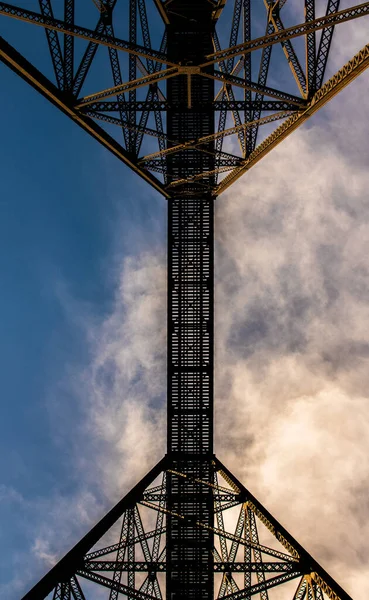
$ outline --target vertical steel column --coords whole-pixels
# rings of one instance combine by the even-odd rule
[[[168,277],[170,286],[168,320],[170,353],[168,357],[169,364],[168,435],[168,454],[186,459],[192,457],[209,459],[213,453],[213,199],[183,198],[169,202],[169,254]]]
[[[213,526],[213,505],[212,488],[205,484],[212,482],[213,424],[213,199],[183,198],[169,202],[169,305],[168,406],[168,451],[173,471],[181,474],[169,473],[167,484],[169,511],[184,518],[167,515],[167,598],[171,600],[186,599],[213,599],[212,553],[213,543],[213,531],[198,525]]]
[[[168,505],[166,550],[167,554],[167,598],[171,600],[212,600],[214,592],[213,573],[213,532],[206,527],[212,527],[214,518],[212,488],[207,484],[213,481],[213,243],[213,199],[206,186],[213,183],[211,175],[199,184],[187,183],[178,187],[177,197],[169,201],[168,210],[168,453],[172,466],[167,479]],[[170,23],[167,27],[168,43],[168,55],[174,60],[188,66],[202,61],[204,56],[212,51],[212,36],[213,26],[210,3],[205,0],[173,0],[170,7]],[[167,137],[175,142],[184,142],[214,132],[214,117],[212,112],[195,112],[200,101],[211,103],[214,97],[214,81],[194,75],[183,75],[169,80],[167,86],[168,103],[188,105],[183,110],[167,111]],[[214,144],[207,144],[203,153],[190,148],[169,156],[167,164],[168,182],[214,169]]]

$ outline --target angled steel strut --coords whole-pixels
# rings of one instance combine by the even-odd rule
[[[293,600],[350,600],[349,596],[214,455],[213,440],[214,262],[214,199],[369,66],[368,44],[328,81],[324,80],[334,30],[344,22],[369,15],[369,1],[340,11],[339,0],[328,0],[324,16],[316,17],[314,0],[301,0],[305,13],[305,22],[285,28],[286,0],[267,0],[263,2],[210,0],[155,0],[149,8],[143,0],[64,0],[62,16],[58,0],[39,0],[39,12],[0,1],[0,34],[5,36],[8,17],[38,26],[39,35],[45,35],[53,80],[0,36],[0,59],[82,128],[168,199],[168,280],[167,455],[25,595],[23,600],[86,600],[95,598],[92,586],[98,586],[98,598],[117,599],[211,600],[215,598],[275,600],[282,585],[284,597]],[[287,86],[270,82],[271,56],[275,45],[282,46],[284,80],[291,76]],[[104,54],[107,66],[101,84],[91,66]],[[265,18],[265,36],[253,37],[253,17],[258,23]],[[122,5],[127,11],[125,38],[116,37],[114,31],[122,31]],[[295,37],[304,37],[305,60],[294,46]],[[75,14],[84,14],[89,27],[76,22]],[[263,135],[263,126],[275,127],[271,134]],[[153,39],[159,39],[160,48],[152,48]],[[221,49],[223,39],[229,40],[229,48]],[[106,88],[106,72],[111,74],[111,83]]]

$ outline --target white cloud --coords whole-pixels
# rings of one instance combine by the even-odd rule
[[[50,544],[48,540],[42,539],[37,537],[32,547],[32,552],[35,556],[37,560],[41,560],[45,565],[46,567],[50,568],[56,563],[57,559],[57,554],[50,552]]]
[[[362,125],[356,143],[361,160],[355,161],[347,146],[347,126],[340,127],[331,122],[333,117],[345,123],[354,99],[364,96],[368,81],[366,74],[325,110],[325,117],[296,132],[217,201],[216,322],[216,415],[217,451],[221,458],[302,543],[309,549],[355,598],[369,590],[363,556],[368,556],[369,508],[364,498],[369,486],[367,459],[369,451],[369,403],[368,392],[369,266],[367,262],[369,237],[369,171],[362,163],[368,158],[367,129],[364,125],[365,107],[356,104],[355,118]]]
[[[165,451],[164,407],[166,340],[166,273],[163,255],[145,253],[137,258],[130,257],[124,261],[113,311],[104,324],[93,331],[93,341],[94,357],[91,368],[85,373],[85,388],[84,398],[89,398],[86,413],[88,432],[94,439],[104,443],[105,451],[101,452],[93,467],[99,469],[104,490],[108,497],[115,496],[137,481],[161,458]]]

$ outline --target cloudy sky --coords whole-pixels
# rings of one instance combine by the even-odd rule
[[[110,506],[161,457],[165,450],[165,251],[166,203],[8,70],[0,66],[3,143],[1,149],[1,333],[2,398],[0,428],[0,536],[3,558],[0,568],[0,597],[17,600]],[[230,469],[356,599],[368,594],[369,508],[367,499],[369,435],[368,363],[369,353],[369,142],[367,72],[216,201],[216,277],[215,306],[216,416],[216,452]],[[331,74],[368,41],[368,22],[346,24],[335,38]]]

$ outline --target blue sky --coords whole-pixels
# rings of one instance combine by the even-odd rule
[[[55,557],[63,553],[162,453],[163,425],[162,402],[165,379],[165,260],[165,201],[5,67],[0,64],[1,145],[1,243],[0,348],[2,391],[0,430],[0,539],[3,558],[0,569],[0,594],[7,600],[16,600],[44,572]],[[367,272],[362,257],[367,255],[369,213],[367,199],[367,83],[366,74],[312,122],[278,149],[262,171],[260,167],[217,204],[218,260],[216,316],[218,331],[216,346],[218,365],[217,394],[219,411],[217,445],[230,467],[264,498],[309,548],[320,553],[337,576],[344,571],[351,590],[364,589],[366,579],[358,558],[368,550],[365,526],[360,532],[355,502],[367,487],[364,465],[367,448],[363,442],[354,448],[352,440],[368,438],[367,379]],[[338,66],[362,45],[359,28],[352,25],[335,46]],[[350,508],[344,517],[361,544],[357,553],[341,525],[339,493]],[[359,420],[353,420],[351,399],[356,403]],[[348,549],[332,559],[332,547]],[[280,485],[282,480],[299,482],[294,488]],[[314,540],[305,529],[323,532]],[[226,447],[221,435],[233,431]],[[293,492],[294,509],[285,509]],[[305,528],[296,515],[305,514]],[[328,507],[326,514],[319,515],[322,504]],[[30,43],[25,32],[20,45]],[[36,55],[40,49],[35,42],[31,51]],[[32,31],[21,23],[22,32]],[[295,441],[304,439],[303,449]]]
[[[31,503],[54,493],[71,495],[78,484],[71,462],[67,431],[77,431],[81,413],[70,389],[64,385],[71,365],[77,370],[88,364],[90,350],[86,336],[87,322],[100,322],[110,309],[115,289],[115,261],[137,252],[138,248],[164,245],[166,202],[135,176],[124,166],[7,68],[1,64],[2,141],[0,152],[2,169],[0,203],[1,208],[0,235],[1,244],[0,347],[2,403],[0,426],[0,460],[1,546],[7,549],[0,570],[0,585],[13,578],[15,566],[13,562],[17,551],[29,543],[29,524],[22,522],[31,514],[14,501],[14,493]],[[61,407],[60,431],[55,430],[53,403]]]

